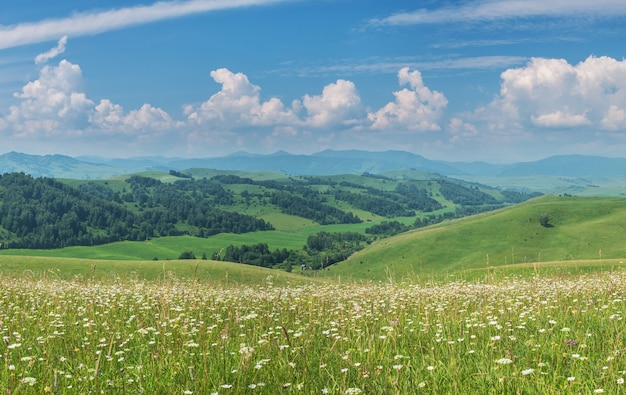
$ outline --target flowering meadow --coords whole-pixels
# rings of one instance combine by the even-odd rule
[[[533,394],[626,393],[626,348],[624,341],[626,306],[626,272],[620,272],[541,278],[510,278],[495,282],[391,283],[378,284],[364,283],[275,286],[270,279],[258,286],[222,285],[192,281],[106,281],[0,277],[0,391],[4,394],[301,394]]]

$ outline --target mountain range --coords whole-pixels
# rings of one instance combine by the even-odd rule
[[[221,170],[260,171],[278,172],[291,175],[318,175],[371,173],[378,174],[401,170],[414,170],[462,178],[482,177],[501,178],[540,176],[622,178],[626,178],[626,158],[614,158],[579,155],[553,156],[537,161],[508,164],[492,164],[484,162],[452,162],[428,159],[420,155],[402,151],[373,152],[352,150],[344,151],[328,150],[309,155],[296,155],[281,151],[268,155],[239,152],[222,157],[212,158],[185,158],[154,156],[150,157],[108,158],[94,156],[32,155],[23,153],[11,152],[0,155],[0,173],[23,172],[36,177],[95,179],[144,171],[166,171],[173,170],[182,171],[195,168],[208,168]]]

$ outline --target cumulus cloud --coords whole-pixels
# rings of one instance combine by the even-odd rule
[[[411,71],[406,67],[399,71],[398,76],[400,85],[408,85],[410,89],[406,88],[393,93],[397,100],[389,103],[379,110],[368,114],[368,118],[372,123],[372,129],[398,129],[420,131],[437,131],[442,130],[439,121],[448,103],[444,95],[440,92],[431,90],[424,85],[420,71]]]
[[[317,128],[341,125],[351,125],[358,122],[357,118],[360,107],[360,98],[355,86],[351,81],[339,80],[324,87],[321,95],[306,95],[300,100],[294,100],[288,108],[279,98],[270,98],[266,101],[262,101],[260,96],[261,88],[251,83],[246,75],[242,73],[234,73],[227,69],[223,68],[211,72],[211,77],[222,86],[220,90],[198,106],[189,105],[185,107],[185,113],[189,122],[193,124],[202,124],[225,128],[240,127],[267,126],[275,127],[282,131],[284,127],[289,127],[293,131],[293,127],[301,127],[308,126]]]
[[[470,138],[478,135],[478,131],[474,125],[466,122],[459,118],[454,117],[450,121],[448,127],[448,132],[452,135],[450,139],[451,142],[456,142],[462,139]]]
[[[563,59],[532,58],[525,67],[506,70],[501,75],[500,95],[489,105],[476,112],[485,118],[493,129],[500,129],[509,127],[526,128],[532,127],[547,128],[574,128],[584,126],[590,126],[606,130],[616,130],[626,128],[624,120],[624,109],[626,109],[626,60],[621,61],[608,57],[591,57],[573,66]]]
[[[152,106],[148,104],[144,104],[140,109],[131,111],[125,114],[121,105],[112,103],[109,99],[102,99],[99,104],[94,107],[90,113],[89,120],[92,127],[99,130],[118,133],[129,133],[140,130],[144,131],[147,130],[151,132],[164,130],[177,126],[177,122],[174,121],[170,115],[163,110]]]
[[[531,116],[531,119],[534,125],[544,127],[565,128],[589,125],[590,123],[585,114],[572,114],[560,111],[555,111],[555,112],[544,114],[537,116]]]
[[[56,57],[64,52],[65,52],[67,41],[67,36],[63,36],[58,42],[57,46],[53,48],[46,52],[37,55],[34,62],[38,64],[47,62],[51,59]]]
[[[15,131],[16,138],[25,138],[47,136],[61,136],[96,135],[103,132],[110,134],[129,133],[136,131],[156,131],[179,126],[166,112],[147,104],[138,109],[125,113],[121,106],[103,98],[97,105],[84,93],[82,71],[79,65],[63,60],[56,65],[45,65],[40,69],[38,78],[25,84],[14,96],[18,101],[17,105],[10,106],[8,114],[0,119],[0,129]],[[56,55],[53,50],[39,56],[40,60],[46,61]],[[55,50],[60,52],[65,43],[63,38]]]
[[[297,122],[296,115],[277,98],[272,98],[265,102],[261,102],[260,95],[260,87],[251,83],[246,75],[242,73],[234,73],[225,68],[211,71],[211,77],[222,86],[221,90],[213,95],[198,107],[186,106],[185,113],[190,122],[196,124],[210,124],[224,126],[254,126],[292,124]]]
[[[150,5],[142,5],[96,12],[89,12],[77,13],[65,18],[44,20],[39,22],[25,23],[16,25],[0,27],[0,49],[8,48],[53,40],[62,36],[78,37],[83,35],[96,34],[104,32],[163,20],[177,18],[189,15],[225,9],[264,5],[277,3],[286,0],[189,0],[185,1],[160,1]]]
[[[608,109],[605,114],[600,123],[603,129],[611,131],[622,129],[626,129],[626,112],[624,109],[612,104]]]
[[[87,110],[94,103],[83,93],[79,91],[82,80],[82,72],[79,66],[63,59],[57,67],[47,66],[43,67],[40,71],[39,79],[27,83],[20,92],[13,95],[21,101],[19,105],[10,107],[10,112],[4,121],[22,134],[27,135],[42,132],[47,134],[58,132],[64,128],[71,128],[81,123]]]
[[[321,95],[315,96],[305,95],[302,100],[302,104],[308,113],[305,124],[315,127],[321,127],[339,124],[349,125],[358,122],[355,118],[360,110],[360,97],[353,82],[340,79],[324,87]]]

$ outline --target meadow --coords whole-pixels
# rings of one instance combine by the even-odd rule
[[[65,275],[60,270],[34,271],[0,275],[0,360],[0,391],[9,394],[265,394],[288,393],[319,394],[406,394],[410,393],[551,394],[624,393],[626,373],[626,347],[623,342],[626,305],[626,272],[622,270],[578,275],[507,277],[497,279],[408,282],[362,282],[316,281],[275,280],[276,271],[257,268],[247,274],[256,282],[217,281],[208,266],[201,276],[192,267],[185,278],[172,273],[146,280],[143,276]]]

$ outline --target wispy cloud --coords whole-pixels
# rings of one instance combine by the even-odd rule
[[[477,57],[465,57],[431,60],[419,60],[408,58],[386,59],[376,58],[361,60],[348,60],[335,64],[319,66],[295,67],[291,66],[290,70],[295,70],[301,75],[333,75],[340,74],[345,75],[367,73],[396,73],[400,69],[408,67],[422,71],[429,70],[469,70],[502,69],[526,63],[529,59],[528,57],[516,56],[479,56]],[[284,72],[283,69],[278,72]]]
[[[35,63],[39,64],[44,63],[57,56],[65,52],[67,41],[67,36],[63,36],[58,42],[57,46],[51,49],[46,52],[39,54],[35,59]]]
[[[415,11],[398,13],[384,18],[370,20],[369,24],[374,26],[399,25],[435,24],[453,22],[471,21],[475,22],[534,17],[566,17],[571,16],[594,17],[614,17],[626,15],[626,3],[622,0],[554,0],[550,1],[542,0],[486,0],[482,1],[469,2],[461,6],[436,8],[437,9],[419,9]]]
[[[188,0],[186,1],[169,1],[157,2],[153,4],[94,12],[77,13],[65,18],[23,23],[15,25],[0,27],[0,49],[3,49],[36,43],[57,40],[64,36],[74,37],[97,34],[108,31],[169,19],[177,18],[189,15],[225,9],[265,5],[288,1],[289,0]]]

